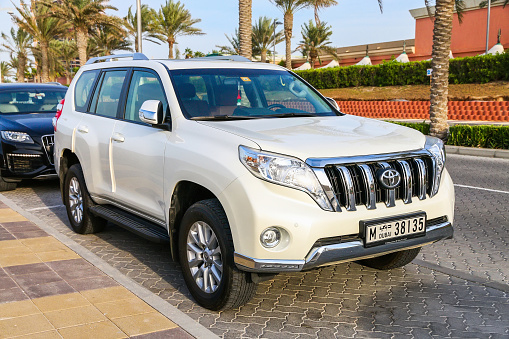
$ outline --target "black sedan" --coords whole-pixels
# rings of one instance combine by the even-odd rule
[[[53,84],[31,84],[0,84],[0,132],[1,136],[0,163],[0,191],[13,190],[21,179],[42,177],[55,174],[53,159],[54,130],[52,124],[52,119],[55,115],[59,103],[65,96],[67,90],[65,86]]]

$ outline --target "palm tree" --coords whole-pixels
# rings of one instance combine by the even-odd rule
[[[161,35],[160,40],[168,42],[169,48],[169,59],[173,59],[173,45],[175,44],[177,36],[194,35],[201,35],[205,34],[198,28],[192,26],[202,21],[199,19],[192,19],[191,14],[180,1],[174,2],[171,0],[167,0],[165,5],[161,5],[160,9],[154,18],[154,26],[155,24],[154,33]]]
[[[226,34],[224,34],[231,46],[224,45],[224,46],[219,45],[215,45],[221,50],[219,51],[224,54],[236,55],[240,55],[240,34],[237,28],[236,28],[234,33],[231,37]]]
[[[5,78],[11,75],[11,69],[12,69],[9,63],[3,61],[1,62],[0,63],[0,72],[2,77],[1,81],[3,82],[1,83],[5,82]]]
[[[25,30],[28,34],[32,35],[33,39],[38,43],[41,54],[41,72],[42,82],[49,82],[49,61],[48,57],[50,41],[62,35],[67,32],[68,26],[63,20],[50,16],[51,12],[48,7],[42,6],[35,6],[34,2],[30,8],[24,1],[20,1],[20,7],[14,5],[19,15],[20,16],[13,16],[14,21],[16,22],[20,29]]]
[[[259,17],[258,21],[253,26],[252,30],[253,50],[253,54],[261,54],[261,62],[265,64],[267,57],[267,52],[270,51],[270,48],[274,43],[277,44],[283,41],[283,36],[284,36],[282,31],[277,32],[274,38],[274,20],[267,17]]]
[[[323,8],[326,8],[337,5],[337,1],[335,0],[310,0],[314,9],[314,13],[315,21],[317,27],[321,25],[320,20],[318,14],[319,10]]]
[[[40,3],[51,10],[52,17],[63,19],[71,25],[74,31],[81,66],[85,64],[87,60],[87,53],[86,55],[89,33],[93,32],[99,25],[105,26],[122,27],[120,19],[116,17],[107,15],[104,11],[109,10],[116,10],[118,9],[108,4],[108,0],[63,0],[59,1],[47,0],[40,1]]]
[[[337,59],[338,57],[335,48],[329,46],[331,43],[329,39],[332,34],[333,34],[331,26],[327,26],[326,21],[315,27],[311,19],[308,24],[304,23],[301,31],[303,39],[300,43],[296,50],[302,50],[303,54],[308,57],[312,68],[314,69],[317,57],[321,65],[320,54],[328,54]]]
[[[62,70],[65,75],[67,84],[70,84],[71,72],[71,64],[72,60],[76,59],[78,55],[77,51],[77,47],[75,41],[68,39],[61,40],[53,40],[54,49],[59,59]]]
[[[311,4],[309,0],[269,0],[272,2],[283,12],[284,16],[284,32],[286,43],[286,69],[292,69],[291,58],[291,53],[292,51],[291,46],[291,42],[293,27],[293,16],[295,12],[306,7],[309,7]]]
[[[21,29],[17,29],[11,28],[10,33],[10,37],[2,32],[2,38],[4,41],[1,45],[5,50],[11,54],[12,60],[16,60],[16,64],[11,64],[11,66],[17,70],[16,77],[18,82],[24,82],[24,74],[28,56],[28,52],[32,43],[32,37],[25,30]]]
[[[127,39],[127,32],[119,28],[113,26],[103,25],[105,26],[99,25],[95,31],[91,36],[93,43],[98,50],[96,54],[102,56],[111,55],[113,51],[117,50],[128,51],[132,51],[131,44]]]
[[[253,58],[252,57],[252,0],[239,0],[239,50],[240,48],[239,54],[249,59]]]
[[[155,13],[145,3],[141,7],[141,18],[142,40],[150,41],[159,45],[160,43],[156,40],[162,40],[162,37],[158,34],[153,32],[153,28],[154,26],[153,22]],[[131,8],[133,7],[129,6],[127,17],[124,17],[124,26],[127,31],[128,36],[134,41],[135,51],[139,53],[138,46],[137,23],[137,11],[133,13]]]

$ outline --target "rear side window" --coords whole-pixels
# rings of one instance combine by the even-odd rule
[[[92,71],[86,71],[82,73],[76,84],[74,91],[75,110],[83,112],[86,112],[88,99],[91,93],[93,85],[99,73],[99,70],[94,70]]]
[[[90,109],[90,112],[105,116],[114,118],[117,116],[117,112],[124,81],[126,76],[127,71],[123,70],[117,71],[110,71],[103,73],[100,86],[98,88],[95,92]]]

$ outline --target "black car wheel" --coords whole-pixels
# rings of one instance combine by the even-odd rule
[[[403,267],[412,261],[420,252],[421,248],[417,248],[391,253],[378,257],[358,261],[359,263],[365,266],[381,270],[386,270]]]
[[[85,234],[100,232],[105,226],[107,221],[91,214],[89,210],[94,204],[88,192],[83,175],[82,169],[80,164],[75,164],[69,168],[64,181],[64,199],[68,217],[72,228],[76,233]]]
[[[201,306],[213,310],[221,310],[239,307],[249,301],[256,292],[256,284],[252,282],[249,274],[238,270],[235,265],[233,259],[234,248],[230,228],[225,213],[217,199],[210,199],[197,202],[186,211],[182,221],[179,236],[179,255],[185,281],[192,295]]]
[[[4,179],[0,177],[0,192],[13,190],[16,189],[17,183],[7,182],[3,180]]]

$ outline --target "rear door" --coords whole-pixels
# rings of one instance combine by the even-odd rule
[[[165,150],[169,134],[167,130],[156,128],[142,122],[139,117],[139,110],[143,102],[147,100],[158,100],[162,102],[165,113],[168,107],[167,101],[161,81],[156,72],[146,69],[134,69],[132,74],[127,92],[124,113],[124,118],[116,123],[112,136],[112,164],[113,180],[115,187],[114,200],[137,212],[157,218],[161,222],[165,221],[163,195]]]
[[[105,198],[111,197],[114,190],[114,186],[112,182],[112,174],[110,166],[110,158],[113,130],[116,123],[121,94],[127,74],[128,69],[109,69],[102,71],[87,109],[76,129],[75,147],[77,155],[80,160],[89,192],[93,195]]]

